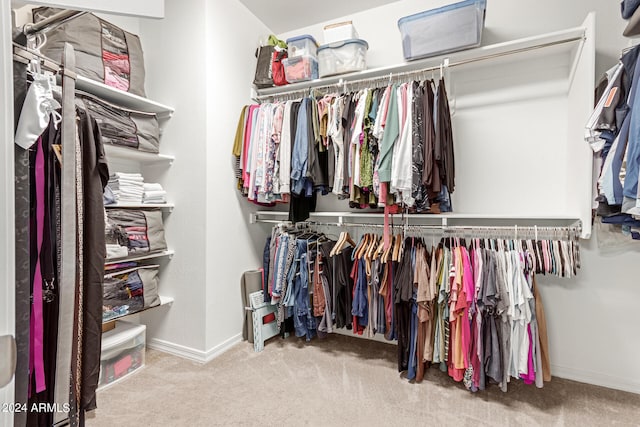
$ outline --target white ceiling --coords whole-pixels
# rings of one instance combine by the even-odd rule
[[[389,0],[239,0],[269,28],[276,34],[282,33],[344,16],[394,2]]]

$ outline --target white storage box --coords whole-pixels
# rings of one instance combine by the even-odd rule
[[[291,58],[287,58],[283,60],[284,69],[287,82],[292,83],[311,80],[318,78],[318,62],[314,56],[307,55]]]
[[[397,23],[402,36],[404,56],[406,60],[412,60],[479,46],[481,42],[481,38],[484,21],[486,5],[486,0],[466,0],[461,2],[401,18]]]
[[[146,325],[140,325],[122,321],[118,321],[115,328],[102,334],[101,366],[98,386],[101,389],[124,378],[143,367],[145,363],[146,329]]]
[[[291,38],[286,40],[288,57],[298,57],[307,55],[316,58],[318,45],[315,39],[310,35],[303,35]]]
[[[367,41],[358,39],[351,39],[335,43],[319,46],[318,51],[319,73],[320,77],[346,73],[363,70],[366,68],[366,58],[368,47]]]
[[[342,22],[331,24],[324,27],[323,32],[324,43],[328,44],[351,39],[358,39],[359,36],[356,30],[351,21]]]

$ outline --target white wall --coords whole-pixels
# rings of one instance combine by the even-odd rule
[[[144,176],[147,181],[156,180],[162,183],[177,208],[166,218],[167,242],[177,253],[162,271],[160,293],[174,297],[175,301],[170,308],[154,310],[142,316],[142,322],[147,324],[149,341],[153,345],[200,360],[208,359],[230,342],[239,339],[243,315],[239,285],[242,272],[257,267],[261,235],[252,237],[251,230],[244,226],[251,207],[238,199],[232,165],[231,149],[240,107],[250,101],[249,83],[252,79],[255,62],[253,54],[257,40],[269,34],[269,30],[237,0],[221,3],[202,0],[190,0],[186,2],[167,2],[164,20],[141,20],[139,26],[144,51],[147,73],[146,88],[149,97],[174,107],[176,112],[168,122],[161,140],[161,152],[176,155],[176,160],[170,169],[147,169]]]
[[[206,59],[207,46],[203,36],[206,32],[205,0],[187,0],[180,2],[170,1],[166,3],[165,20],[140,20],[140,35],[145,55],[147,97],[174,107],[176,112],[165,127],[161,142],[161,152],[177,156],[173,165],[165,170],[161,168],[145,171],[145,179],[150,182],[156,181],[161,183],[176,206],[174,210],[166,219],[166,238],[169,245],[177,253],[161,272],[160,294],[174,297],[175,301],[169,309],[159,308],[144,315],[142,321],[148,328],[148,339],[152,344],[154,339],[197,351],[205,351],[205,306],[203,302],[206,291],[206,276],[204,267],[207,263],[206,243],[203,237],[206,232],[206,173],[207,167],[205,155],[207,143],[206,129],[206,99],[204,91],[197,87],[207,80]]]
[[[483,45],[579,26],[590,11],[596,11],[598,16],[597,27],[597,48],[598,54],[597,67],[598,75],[605,71],[617,57],[621,46],[626,46],[626,40],[621,36],[624,25],[619,13],[619,2],[596,0],[528,0],[488,0],[485,29],[483,33]],[[340,22],[346,20],[352,20],[358,31],[361,38],[369,43],[368,67],[371,68],[403,62],[401,37],[397,25],[398,18],[451,3],[453,0],[404,0],[333,20],[330,22]],[[301,34],[311,34],[322,45],[322,29],[328,22],[324,22],[278,35],[283,39]]]
[[[207,139],[206,143],[207,183],[207,231],[206,236],[207,250],[206,311],[207,315],[206,328],[207,357],[211,357],[229,340],[238,339],[242,326],[243,313],[240,290],[240,279],[243,272],[258,267],[265,236],[254,227],[247,226],[249,212],[255,209],[240,196],[236,189],[231,152],[237,123],[242,106],[250,102],[250,86],[255,69],[254,51],[258,40],[266,38],[271,31],[237,0],[223,2],[207,2],[206,16],[207,20],[207,87],[204,93],[207,97]]]
[[[550,333],[551,362],[556,375],[577,380],[640,393],[640,367],[637,363],[640,346],[638,338],[635,303],[640,297],[640,289],[637,285],[635,264],[638,251],[612,255],[602,253],[597,247],[596,237],[582,243],[582,267],[577,278],[565,279],[539,277]],[[589,11],[597,11],[596,48],[596,76],[599,76],[616,62],[622,48],[629,44],[620,34],[625,25],[620,17],[619,2],[607,2],[595,0],[535,1],[489,0],[483,45],[577,26],[581,24]],[[332,21],[352,20],[362,38],[369,42],[369,67],[392,65],[403,61],[400,34],[395,23],[400,17],[446,4],[448,0],[406,0]],[[300,34],[313,34],[322,44],[322,29],[326,22],[279,35],[284,38]],[[454,128],[454,134],[463,135],[467,130]],[[496,194],[497,198],[511,197],[511,194]],[[464,174],[465,170],[458,170],[459,177]]]

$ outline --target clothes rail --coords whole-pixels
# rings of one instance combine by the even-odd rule
[[[568,240],[577,240],[582,232],[581,224],[578,222],[569,226],[469,226],[447,225],[417,225],[395,224],[388,226],[396,230],[401,230],[407,234],[449,234],[457,236],[492,238],[512,238],[516,239],[531,238],[537,239],[541,237],[564,238]],[[319,227],[336,227],[359,228],[366,230],[384,229],[384,224],[351,223],[347,222],[327,222],[305,221],[304,225]],[[291,222],[272,219],[258,219],[256,222],[287,225],[292,225]]]
[[[23,63],[27,63],[33,60],[38,60],[42,66],[50,71],[57,72],[62,68],[60,64],[34,50],[30,49],[12,41],[13,47],[13,58]]]
[[[64,10],[41,21],[36,23],[29,23],[24,25],[23,32],[25,35],[29,36],[52,29],[64,23],[87,13],[86,11]]]
[[[349,88],[358,85],[371,88],[387,85],[391,82],[403,83],[419,79],[425,79],[428,73],[432,72],[498,58],[580,41],[585,40],[585,36],[581,35],[559,40],[547,42],[529,46],[519,47],[508,50],[450,62],[445,57],[438,65],[419,68],[419,69],[400,72],[390,72],[375,76],[357,79],[362,72],[339,78],[337,82],[323,84],[324,78],[305,83],[303,88],[287,91],[279,91],[255,96],[254,101],[261,102],[267,100],[282,100],[299,98],[310,95],[314,90],[319,91],[325,90],[327,94],[331,88],[342,93],[347,92]],[[372,73],[377,70],[367,70]]]

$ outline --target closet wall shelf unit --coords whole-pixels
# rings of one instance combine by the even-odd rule
[[[105,260],[105,265],[115,264],[117,263],[147,260],[155,259],[165,257],[172,258],[175,253],[176,252],[170,249],[168,250],[162,251],[143,254],[124,257],[118,258],[109,258]]]
[[[484,66],[486,61],[497,61],[501,64],[520,61],[525,55],[529,59],[536,57],[543,58],[551,55],[566,54],[574,56],[578,47],[585,39],[585,27],[577,27],[560,31],[494,44],[460,52],[389,66],[369,69],[357,72],[275,87],[255,90],[257,100],[280,97],[286,95],[294,95],[315,88],[324,88],[337,87],[375,80],[381,81],[404,77],[410,78],[416,74],[439,70],[443,64],[448,63],[448,68],[464,66],[466,70],[476,67]],[[575,65],[571,73],[575,73]]]
[[[109,324],[118,320],[121,320],[126,317],[136,315],[144,312],[150,310],[160,307],[172,304],[174,301],[174,297],[159,295],[160,304],[152,307],[145,308],[141,310],[132,313],[122,314],[124,315],[114,317],[107,320],[103,321],[103,325]]]
[[[593,108],[593,83],[595,79],[595,13],[590,13],[581,26],[481,47],[431,58],[283,86],[256,90],[254,99],[257,103],[298,99],[313,94],[317,97],[325,93],[345,93],[402,82],[444,78],[452,111],[456,176],[455,192],[450,195],[454,213],[442,215],[408,215],[410,224],[494,226],[520,226],[573,227],[579,219],[580,237],[589,239],[591,232],[592,152],[584,141],[583,128]],[[328,211],[312,213],[311,219],[317,221],[322,215],[335,217],[338,223],[370,221],[382,222],[382,214],[342,212],[342,202],[330,196],[320,200],[318,209]],[[261,211],[251,215],[250,220],[259,222],[286,219],[288,213],[268,213]],[[539,125],[544,123],[544,135],[541,139]]]

